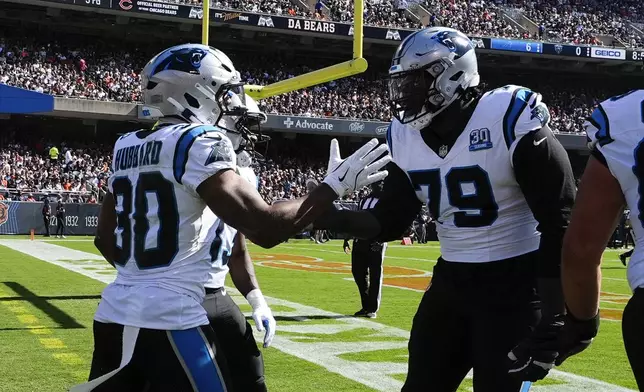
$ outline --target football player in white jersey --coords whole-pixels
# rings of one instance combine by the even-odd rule
[[[375,138],[345,160],[340,158],[337,141],[332,142],[327,176],[322,184],[305,197],[270,206],[265,203],[255,188],[236,173],[236,154],[242,139],[251,140],[247,127],[226,128],[219,123],[224,115],[245,119],[243,84],[230,59],[220,51],[204,45],[188,44],[170,48],[155,56],[142,71],[142,87],[146,111],[162,115],[155,128],[126,134],[117,141],[114,149],[113,172],[101,210],[95,244],[107,260],[117,266],[117,279],[104,290],[95,317],[94,330],[95,346],[89,383],[76,387],[74,391],[224,391],[226,387],[215,357],[214,335],[203,307],[204,289],[211,267],[211,243],[218,241],[217,230],[220,220],[236,228],[255,243],[263,247],[272,247],[296,233],[326,211],[335,199],[360,187],[382,179],[388,173],[380,170],[390,159],[385,145],[380,145]]]
[[[627,277],[633,295],[624,309],[622,323],[624,345],[640,391],[644,389],[644,247],[642,243],[644,236],[643,220],[644,216],[644,122],[644,90],[635,90],[600,103],[586,123],[586,130],[592,152],[581,180],[577,199],[572,213],[570,225],[564,239],[562,262],[562,281],[569,319],[563,335],[561,352],[568,352],[558,362],[588,346],[597,333],[599,325],[599,299],[601,284],[601,257],[625,207],[630,208],[632,229],[634,233],[635,247],[627,268]]]
[[[210,324],[214,331],[228,368],[230,377],[235,390],[253,392],[266,391],[263,359],[252,333],[252,329],[239,308],[226,292],[224,285],[226,276],[229,272],[234,285],[247,299],[253,310],[252,317],[259,331],[265,331],[263,346],[268,348],[275,334],[276,323],[271,311],[262,294],[255,276],[253,264],[247,249],[245,237],[234,228],[221,222],[217,229],[221,232],[221,241],[213,242],[212,248],[213,264],[209,279],[205,286],[206,295],[203,305],[207,312]],[[250,166],[252,161],[250,155],[246,150],[237,155],[238,173],[256,188],[258,184],[257,177]]]
[[[526,88],[511,85],[484,93],[479,86],[479,76],[474,45],[463,33],[448,28],[434,27],[413,33],[402,42],[394,56],[390,70],[389,97],[395,117],[386,135],[392,157],[380,202],[371,211],[326,213],[315,226],[341,229],[358,237],[387,241],[400,238],[426,203],[437,228],[442,254],[434,268],[431,284],[425,293],[414,318],[409,345],[409,369],[403,392],[421,391],[450,392],[456,390],[471,368],[474,372],[473,386],[475,392],[518,392],[523,380],[533,381],[545,377],[555,360],[557,334],[563,323],[564,308],[560,282],[561,245],[575,194],[575,183],[568,156],[548,126],[549,112],[540,95]]]

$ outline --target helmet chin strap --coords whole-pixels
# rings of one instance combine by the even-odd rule
[[[461,91],[457,91],[452,97],[452,99],[443,104],[441,108],[434,112],[427,111],[425,115],[420,118],[416,120],[411,122],[413,128],[419,131],[429,126],[436,118],[440,114],[450,107],[455,101],[459,100],[462,95]],[[415,122],[418,125],[414,125]],[[441,94],[443,97],[445,96]]]

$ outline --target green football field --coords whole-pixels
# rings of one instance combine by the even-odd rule
[[[268,387],[272,391],[399,391],[405,376],[407,357],[406,345],[413,316],[439,252],[438,244],[403,246],[392,243],[387,250],[382,304],[376,320],[349,317],[359,308],[359,297],[350,273],[349,257],[342,252],[341,241],[318,245],[306,240],[294,240],[270,250],[250,246],[261,287],[278,321],[277,335],[271,348],[263,349]],[[87,378],[92,354],[92,319],[104,285],[115,277],[115,272],[98,254],[91,241],[84,238],[44,241],[31,241],[16,237],[0,237],[0,392],[63,391]],[[570,360],[533,387],[533,391],[623,391],[636,389],[621,339],[621,312],[630,294],[625,275],[625,269],[618,260],[616,251],[606,251],[603,267],[602,322],[599,336],[590,349]],[[230,292],[247,315],[250,308],[232,288]],[[471,391],[471,376],[467,377],[459,391]]]

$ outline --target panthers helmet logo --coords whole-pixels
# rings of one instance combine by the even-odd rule
[[[203,59],[208,53],[203,49],[195,47],[186,47],[170,51],[163,57],[156,60],[156,66],[154,66],[152,75],[167,70],[175,70],[193,74],[199,74],[199,70]]]
[[[8,219],[9,215],[9,210],[8,206],[4,203],[1,203],[0,201],[0,225],[4,224]]]
[[[466,54],[470,49],[473,49],[473,44],[467,37],[463,36],[451,31],[440,31],[431,37],[431,39],[437,41],[448,48],[452,52],[456,53],[456,58],[459,58]]]

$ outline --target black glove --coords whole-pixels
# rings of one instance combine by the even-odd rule
[[[569,357],[578,354],[587,348],[592,342],[594,338],[598,333],[600,320],[599,313],[594,317],[588,320],[580,320],[576,318],[569,311],[565,318],[565,325],[560,334],[559,353],[555,363],[558,367]]]
[[[564,315],[557,315],[547,320],[542,320],[529,337],[520,342],[514,349],[508,353],[509,365],[508,373],[516,377],[522,381],[530,381],[534,382],[543,379],[554,366],[558,354],[559,344],[559,336],[564,324]]]

